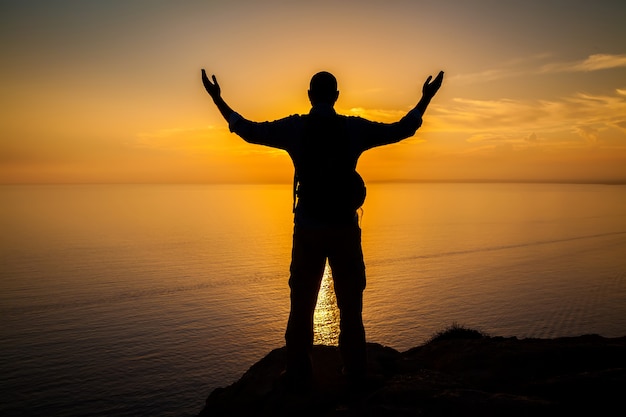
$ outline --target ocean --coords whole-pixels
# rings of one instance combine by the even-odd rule
[[[292,225],[291,185],[0,185],[0,322],[0,415],[5,416],[195,416],[213,388],[228,385],[271,350],[284,345],[283,335],[289,309],[287,280],[290,257]],[[427,341],[434,333],[454,323],[499,336],[550,338],[594,333],[609,337],[626,336],[626,186],[590,184],[371,183],[361,217],[368,283],[364,296],[364,319],[368,340],[403,351]],[[337,312],[332,290],[332,271],[327,271],[316,310],[316,343],[337,344]]]

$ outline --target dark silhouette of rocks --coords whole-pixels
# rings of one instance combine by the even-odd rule
[[[210,394],[200,416],[480,416],[610,415],[612,409],[621,409],[626,393],[626,337],[606,338],[595,335],[550,339],[522,339],[485,336],[478,332],[453,326],[425,344],[402,353],[379,344],[368,343],[368,379],[358,384],[349,384],[341,374],[341,360],[337,347],[315,346],[313,352],[315,374],[312,388],[302,393],[285,383],[280,377],[285,365],[285,348],[276,349],[250,368],[239,381],[225,388],[218,388]]]

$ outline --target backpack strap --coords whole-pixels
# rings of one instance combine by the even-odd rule
[[[299,181],[299,179],[296,165],[294,160],[294,174],[292,190],[292,212],[295,213],[297,204],[297,193]],[[301,120],[304,122],[305,126],[309,117],[308,115],[300,115]]]
[[[296,210],[297,200],[297,195],[298,177],[297,172],[294,167],[293,189],[292,192],[292,197],[293,201],[292,206],[292,211],[294,214]]]

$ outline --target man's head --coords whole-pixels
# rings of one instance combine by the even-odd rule
[[[337,89],[337,80],[331,73],[324,71],[315,74],[310,81],[310,89],[307,91],[312,105],[323,103],[333,105],[337,100],[339,93]]]

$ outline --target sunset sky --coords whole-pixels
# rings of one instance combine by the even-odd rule
[[[218,77],[225,100],[248,119],[264,121],[310,110],[306,91],[310,77],[319,70],[332,71],[339,80],[338,112],[386,122],[398,120],[419,100],[424,79],[443,69],[447,75],[416,136],[397,144],[366,152],[358,167],[367,181],[406,180],[521,180],[626,182],[626,4],[623,0],[453,1],[306,1],[66,1],[0,1],[0,46],[2,55],[0,146],[0,183],[203,182],[290,182],[294,171],[286,153],[246,143],[230,132],[202,86],[200,68]]]

